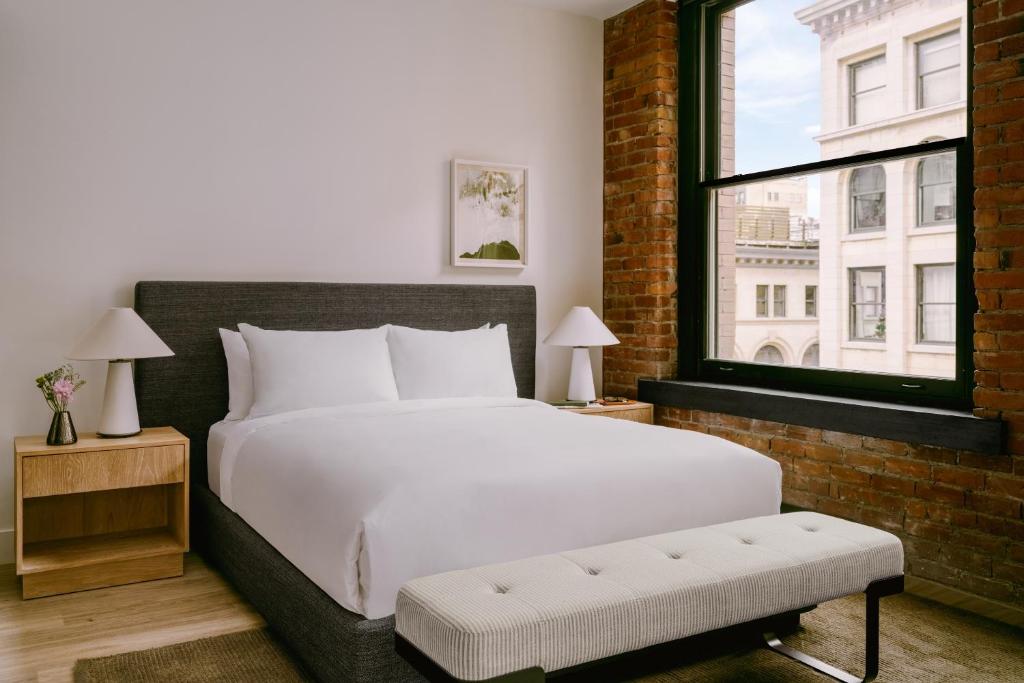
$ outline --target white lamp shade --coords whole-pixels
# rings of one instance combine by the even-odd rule
[[[555,346],[585,347],[615,345],[619,341],[588,306],[574,306],[543,342]]]
[[[69,360],[105,360],[128,359],[173,356],[173,352],[131,308],[110,308],[100,319],[74,346],[68,355]]]

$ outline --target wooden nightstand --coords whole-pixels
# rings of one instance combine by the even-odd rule
[[[564,408],[570,412],[591,415],[597,415],[649,424],[653,424],[653,405],[648,403],[637,402],[629,404],[609,405],[597,405],[580,408]]]
[[[134,437],[107,439],[88,433],[71,446],[47,446],[44,436],[15,437],[16,571],[21,576],[24,599],[183,575],[183,553],[188,550],[189,440],[171,427],[146,429]]]

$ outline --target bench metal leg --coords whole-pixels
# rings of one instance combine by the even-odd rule
[[[858,677],[784,644],[773,632],[763,633],[765,644],[773,650],[843,683],[866,683],[875,679],[879,669],[879,601],[881,597],[901,593],[904,588],[904,576],[897,576],[871,583],[865,592],[866,600],[865,646],[865,672],[863,677]]]
[[[400,635],[395,633],[396,652],[412,665],[414,669],[432,683],[465,683],[462,679],[458,679],[452,676]],[[475,683],[545,683],[545,671],[539,667],[533,667],[528,669],[522,670],[483,680]]]

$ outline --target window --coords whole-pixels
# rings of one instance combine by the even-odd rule
[[[918,226],[926,226],[953,223],[956,217],[956,182],[955,171],[956,159],[952,153],[923,158],[917,165]]]
[[[926,108],[960,100],[960,86],[961,82],[960,69],[960,34],[958,30],[919,42],[916,46],[917,86],[917,109]]]
[[[873,122],[885,117],[885,68],[886,64],[885,55],[875,57],[849,66],[849,122],[850,126]]]
[[[768,317],[768,285],[756,285],[756,317]]]
[[[849,290],[850,308],[849,339],[856,340],[885,341],[885,268],[858,268],[850,269]]]
[[[760,386],[861,399],[958,408],[970,406],[973,372],[969,330],[976,305],[971,278],[972,153],[967,138],[971,92],[966,86],[973,50],[969,33],[960,33],[959,66],[945,77],[917,71],[919,48],[927,53],[920,63],[935,65],[940,44],[916,37],[897,51],[895,45],[907,35],[941,36],[955,20],[966,27],[971,9],[967,0],[950,0],[939,17],[927,3],[906,3],[844,14],[836,21],[835,5],[777,0],[694,0],[678,4],[681,44],[678,110],[679,377],[702,382]],[[961,99],[915,116],[917,79],[923,73],[927,92],[944,77],[955,79]],[[916,289],[914,264],[951,264],[953,299],[942,298],[924,285]],[[948,339],[951,324],[956,340],[944,349],[923,347],[917,342],[918,315],[924,339]],[[938,310],[946,310],[952,321],[940,330]],[[768,343],[782,356],[766,351],[755,361],[755,354]],[[920,231],[916,226],[939,224],[949,229]]]
[[[850,231],[854,233],[884,230],[886,223],[886,213],[885,209],[886,197],[885,185],[886,179],[885,170],[880,166],[876,165],[868,167],[854,169],[850,176]]]
[[[817,317],[817,285],[807,285],[805,288],[805,317]]]
[[[745,189],[741,189],[736,192],[736,205],[745,205],[747,202],[746,191]]]
[[[917,325],[917,340],[921,343],[952,344],[956,341],[955,333],[956,281],[954,264],[917,265],[917,300],[918,304]]]
[[[773,315],[776,317],[786,317],[786,285],[775,285],[773,288]]]
[[[801,365],[805,367],[818,367],[820,363],[819,358],[819,343],[812,343],[805,351],[801,360]]]
[[[763,364],[780,365],[784,362],[783,356],[780,350],[775,346],[770,344],[766,344],[757,351],[754,357],[754,362]]]

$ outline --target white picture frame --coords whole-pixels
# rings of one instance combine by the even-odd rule
[[[456,267],[525,268],[528,261],[528,170],[527,166],[460,159],[453,159],[451,163],[451,265]]]

